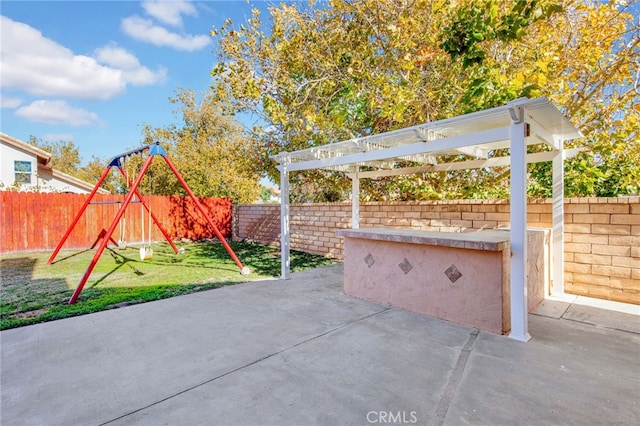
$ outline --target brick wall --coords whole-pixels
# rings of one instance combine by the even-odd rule
[[[640,304],[640,198],[625,198],[569,199],[565,205],[565,274],[566,288],[568,292],[619,301]]]
[[[636,304],[640,304],[640,197],[623,198],[582,198],[565,200],[565,290],[570,293]],[[452,232],[465,232],[509,226],[509,201],[462,200],[448,201],[383,203],[362,203],[360,207],[360,227],[385,227]],[[290,212],[291,248],[296,250],[342,258],[342,239],[335,236],[336,229],[351,227],[351,203],[324,203],[320,204],[291,204]],[[248,239],[271,245],[279,245],[280,223],[280,205],[236,205],[234,209],[233,236],[237,239]],[[551,228],[551,200],[530,200],[528,207],[528,227]]]

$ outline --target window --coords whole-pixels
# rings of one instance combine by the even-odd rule
[[[15,179],[15,184],[31,184],[31,161],[14,161]]]

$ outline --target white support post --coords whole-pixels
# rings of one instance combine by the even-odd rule
[[[552,210],[552,273],[551,294],[555,297],[564,297],[565,293],[564,288],[564,159],[565,157],[563,145],[563,141],[560,140],[557,144],[559,151],[552,161],[552,180],[553,184],[552,193],[553,197]]]
[[[288,171],[287,169],[288,161],[279,166],[280,172],[281,200],[281,274],[280,279],[286,280],[290,278],[290,231],[289,224],[290,220],[289,213],[289,188]]]
[[[359,199],[360,189],[359,182],[360,184],[359,170],[359,166],[356,166],[355,173],[351,176],[352,182],[352,229],[359,229],[360,204]]]
[[[511,331],[508,338],[524,342],[529,341],[531,337],[528,332],[527,285],[527,186],[526,140],[527,125],[524,119],[524,109],[520,107],[513,107],[509,109],[511,117],[510,135],[511,143],[511,169],[510,183],[511,187],[510,214],[511,227],[510,234],[511,261],[510,270],[510,275]]]

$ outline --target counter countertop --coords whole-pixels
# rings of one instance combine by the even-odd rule
[[[462,233],[396,229],[384,228],[360,228],[356,229],[347,229],[335,231],[337,235],[347,238],[353,238],[395,242],[470,249],[490,251],[503,251],[509,246],[510,234],[509,230],[491,230],[470,232]]]

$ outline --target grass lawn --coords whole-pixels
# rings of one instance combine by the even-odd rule
[[[139,247],[129,247],[125,249],[109,248],[104,252],[75,304],[70,306],[67,302],[80,281],[94,254],[94,250],[60,252],[52,265],[46,265],[50,252],[12,254],[0,256],[0,329],[6,329],[176,296],[238,283],[274,277],[280,274],[280,249],[259,244],[230,242],[232,248],[244,265],[250,267],[251,275],[241,275],[238,268],[220,242],[179,244],[184,250],[184,254],[175,254],[168,243],[153,244],[154,258],[144,261],[139,260]],[[291,268],[293,272],[334,263],[332,259],[291,250]]]

